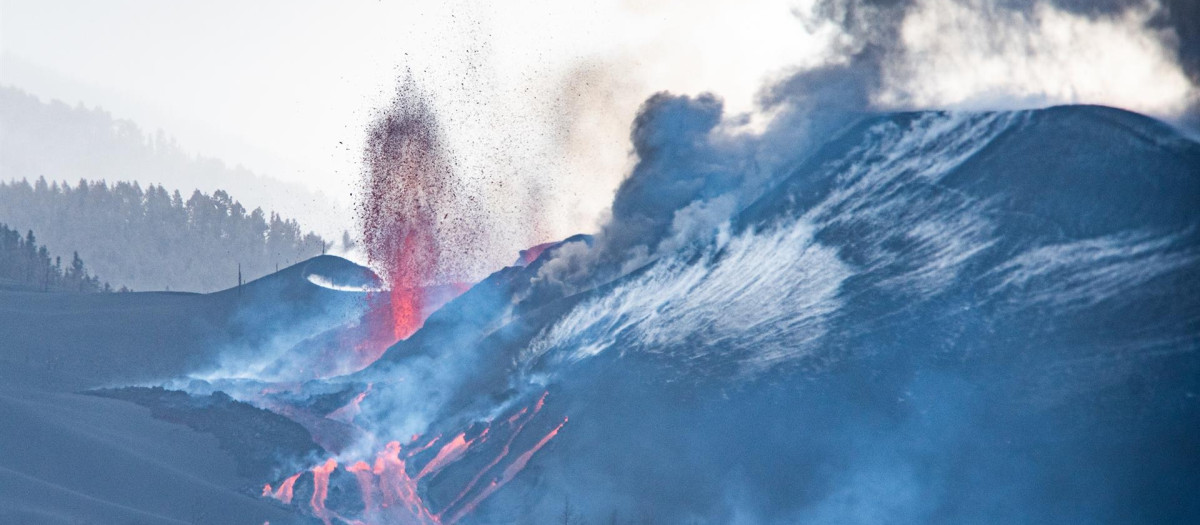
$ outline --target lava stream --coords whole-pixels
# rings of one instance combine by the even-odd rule
[[[431,440],[424,445],[420,447],[411,450],[407,453],[406,457],[411,457],[431,447],[439,441],[442,436],[439,434],[431,439]],[[421,437],[418,435],[413,435],[411,441],[415,442]]]
[[[311,468],[314,478],[314,488],[310,503],[314,516],[320,518],[326,525],[330,525],[329,513],[325,507],[325,501],[327,497],[330,474],[335,470],[338,464],[337,461],[331,458],[321,465]]]
[[[405,461],[399,457],[401,446],[399,442],[393,441],[387,444],[386,448],[377,455],[373,472],[379,479],[378,481],[383,498],[382,508],[387,509],[390,516],[395,516],[404,511],[404,522],[415,524],[435,524],[440,522],[428,510],[418,494],[416,481],[407,474]]]
[[[262,497],[271,497],[285,504],[290,504],[293,497],[293,492],[294,484],[302,473],[298,473],[287,478],[280,484],[278,488],[273,491],[270,484],[265,484],[263,490]]]
[[[365,461],[357,461],[344,467],[345,471],[353,475],[360,489],[363,505],[362,522],[347,519],[326,506],[331,474],[337,469],[338,462],[332,458],[310,469],[315,484],[309,503],[313,515],[329,525],[334,518],[349,523],[402,523],[420,525],[441,525],[445,514],[454,511],[447,523],[457,522],[476,508],[479,504],[522,471],[534,455],[558,434],[566,419],[510,463],[486,486],[460,507],[455,508],[474,492],[480,481],[510,455],[513,444],[544,406],[547,392],[532,406],[526,406],[505,420],[511,431],[498,455],[474,475],[456,497],[438,513],[434,514],[420,495],[418,481],[429,478],[465,457],[476,445],[486,441],[492,430],[490,424],[474,439],[466,439],[466,432],[460,433],[440,447],[434,456],[414,477],[408,474],[406,459],[432,447],[441,439],[438,435],[421,445],[405,450],[398,441],[391,441],[375,456],[373,465]],[[274,491],[268,483],[263,489],[262,497],[271,497],[286,504],[291,502],[294,484],[303,472],[285,479]],[[420,443],[421,436],[413,435],[412,444]],[[349,407],[366,395],[363,391]]]
[[[530,416],[520,422],[508,439],[498,455],[478,472],[472,478],[454,499],[439,513],[439,517],[447,511],[451,509],[466,497],[484,475],[498,464],[510,453],[512,444],[522,431],[527,423],[535,416],[542,406],[542,401],[539,401],[538,405]],[[512,416],[507,420],[509,425],[513,425],[528,411],[528,407],[525,407]],[[541,400],[545,399],[544,393]]]
[[[494,480],[469,502],[462,507],[447,523],[455,523],[474,510],[481,502],[510,481],[520,472],[524,469],[534,454],[547,444],[550,440],[554,438],[567,422],[567,418],[564,417],[563,421],[539,441],[530,449],[519,456],[513,463],[506,467],[499,478]]]
[[[364,505],[364,513],[370,513],[376,510],[375,503],[375,484],[374,475],[370,465],[364,461],[359,461],[345,468],[354,475],[358,483]]]
[[[343,422],[348,424],[352,424],[354,419],[360,412],[360,404],[371,391],[374,383],[368,383],[367,388],[347,404],[326,415],[326,418],[337,421]]]
[[[418,480],[428,475],[436,473],[451,463],[456,461],[465,455],[469,448],[477,441],[485,438],[489,429],[485,429],[481,435],[471,440],[465,440],[465,433],[461,433],[440,449],[437,455],[428,463],[424,467],[417,476]]]

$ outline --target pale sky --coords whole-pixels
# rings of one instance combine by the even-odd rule
[[[435,98],[456,155],[467,170],[506,169],[521,177],[536,176],[553,180],[549,216],[553,236],[591,230],[627,167],[629,125],[640,102],[659,89],[693,94],[709,90],[724,95],[733,110],[750,110],[754,92],[769,75],[810,59],[819,51],[818,37],[804,32],[786,2],[691,1],[642,3],[613,0],[574,2],[528,0],[504,3],[452,1],[385,2],[207,1],[169,2],[134,0],[87,2],[3,0],[0,6],[0,80],[43,97],[100,106],[147,129],[163,128],[190,151],[213,156],[277,179],[298,182],[339,199],[346,228],[351,228],[347,197],[358,175],[363,135],[373,110],[386,104],[399,75],[408,69]]]
[[[333,199],[327,210],[292,209],[304,225],[327,235],[354,227],[349,195],[359,175],[362,139],[374,109],[385,105],[399,76],[407,69],[432,94],[463,176],[484,172],[508,174],[516,189],[534,180],[546,186],[545,235],[552,238],[593,230],[629,165],[628,129],[640,102],[661,89],[690,94],[711,91],[723,97],[730,112],[752,111],[755,92],[770,79],[826,59],[838,35],[833,27],[806,28],[793,13],[811,8],[813,0],[510,1],[506,2],[430,1],[111,1],[0,0],[0,84],[13,84],[43,98],[102,107],[151,131],[162,128],[186,149],[327,194]],[[890,87],[879,94],[878,104],[968,107],[1090,102],[1167,115],[1194,99],[1195,92],[1158,41],[1141,28],[1152,8],[1112,20],[1085,20],[1045,7],[1003,39],[981,39],[998,22],[961,6],[971,1],[923,0],[903,24],[904,52],[886,74]],[[281,203],[247,202],[248,207],[288,208]]]

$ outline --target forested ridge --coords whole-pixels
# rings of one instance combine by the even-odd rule
[[[193,188],[211,194],[221,189],[237,196],[242,202],[275,210],[285,216],[308,222],[324,214],[324,210],[305,210],[311,203],[320,202],[323,197],[298,184],[285,182],[260,175],[240,165],[227,163],[217,158],[188,150],[166,131],[159,129],[143,129],[136,123],[113,114],[101,107],[89,107],[81,103],[71,105],[58,100],[41,101],[38,97],[11,86],[0,86],[0,164],[0,181],[31,180],[44,175],[49,181],[140,181],[142,185],[157,184],[184,192],[184,199]]]
[[[32,229],[52,254],[77,251],[95,272],[114,286],[125,286],[135,290],[215,291],[237,285],[239,270],[248,280],[324,252],[328,244],[318,235],[303,232],[297,222],[257,208],[249,210],[221,189],[210,195],[197,190],[187,197],[154,184],[144,189],[136,182],[109,183],[81,180],[74,185],[64,182],[49,182],[40,177],[35,181],[0,182],[0,220],[18,230]]]
[[[0,289],[47,291],[108,292],[113,290],[107,282],[102,283],[97,276],[90,275],[78,253],[74,253],[71,261],[64,267],[61,256],[52,257],[48,249],[43,245],[39,245],[32,229],[22,236],[19,231],[9,228],[6,224],[0,223]]]
[[[297,221],[239,204],[227,190],[237,187],[240,199],[262,204],[267,196],[286,194],[305,195],[303,189],[263,178],[240,166],[230,166],[217,159],[188,153],[163,131],[145,132],[131,121],[118,118],[102,109],[41,100],[14,87],[0,87],[0,210],[0,222],[22,234],[31,229],[50,255],[66,258],[76,251],[92,272],[118,288],[125,286],[135,290],[213,291],[237,285],[239,264],[246,280],[256,278],[288,264],[322,253],[325,242],[315,234],[303,232]]]

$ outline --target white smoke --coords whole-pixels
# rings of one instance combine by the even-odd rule
[[[875,284],[890,291],[924,297],[933,296],[954,281],[963,265],[994,243],[992,224],[986,215],[987,205],[951,192],[915,199],[906,192],[934,184],[1025,115],[1021,113],[943,113],[925,115],[907,127],[891,123],[874,127],[863,146],[848,153],[845,162],[827,168],[837,184],[825,199],[794,217],[765,230],[744,232],[731,237],[728,222],[717,228],[718,234],[708,249],[697,255],[690,250],[667,254],[640,273],[634,273],[611,290],[581,304],[532,342],[522,359],[530,363],[548,354],[558,362],[574,362],[614,348],[638,347],[670,357],[672,361],[702,367],[708,361],[737,361],[740,374],[752,375],[810,355],[844,300],[840,293],[842,282],[854,275],[887,274]],[[863,255],[852,265],[836,249],[814,240],[814,230],[848,225],[859,232]],[[687,224],[712,224],[703,203],[723,208],[720,198],[688,205],[676,217],[693,217]],[[676,235],[694,242],[703,237],[680,229],[676,220]],[[905,241],[912,247],[902,252],[891,247]],[[890,228],[898,221],[904,221],[907,229]],[[665,245],[682,245],[674,236]]]
[[[1168,29],[1155,29],[1150,22],[1161,13],[1162,7],[1150,1],[1108,17],[1090,17],[1065,11],[1047,3],[1038,3],[1027,11],[1009,10],[981,0],[923,0],[914,3],[900,24],[898,48],[883,64],[883,87],[874,100],[883,108],[1017,109],[1062,104],[1102,104],[1166,118],[1177,117],[1197,100],[1197,91],[1166,44],[1174,37]]]

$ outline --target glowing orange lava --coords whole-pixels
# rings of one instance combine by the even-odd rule
[[[555,242],[549,242],[545,243],[539,244],[519,252],[518,264],[522,266],[526,266],[532,263],[548,248],[555,245]]]
[[[450,518],[447,523],[455,523],[474,510],[484,500],[515,477],[520,472],[524,469],[534,454],[547,444],[550,440],[554,438],[566,423],[568,418],[564,418],[562,422],[540,440],[530,449],[518,456],[516,460],[504,469],[500,477],[494,480]]]
[[[338,462],[331,458],[321,465],[311,468],[314,478],[314,488],[310,503],[314,515],[322,520],[326,525],[330,525],[330,517],[325,506],[325,501],[327,497],[330,474],[336,469]]]
[[[362,521],[349,519],[326,507],[331,475],[335,472],[339,462],[332,458],[310,469],[313,475],[314,487],[309,503],[313,515],[329,525],[334,521],[360,525],[394,523],[421,525],[441,525],[446,515],[450,516],[444,523],[455,523],[474,510],[481,502],[517,476],[536,453],[555,437],[566,423],[566,419],[509,463],[482,489],[477,489],[481,480],[507,459],[517,438],[544,407],[547,393],[543,393],[536,403],[525,407],[502,421],[508,425],[509,433],[498,455],[473,475],[454,500],[435,514],[421,496],[418,483],[436,476],[439,472],[467,456],[477,445],[486,442],[493,429],[489,423],[476,438],[466,439],[466,432],[459,433],[440,447],[434,457],[426,463],[416,476],[409,476],[407,461],[415,455],[434,446],[441,438],[436,436],[420,445],[406,450],[399,441],[388,442],[382,451],[377,453],[372,464],[365,461],[357,461],[344,467],[345,471],[353,475],[359,487],[363,504]],[[285,479],[274,491],[269,484],[263,487],[262,497],[272,497],[286,504],[291,502],[294,484],[303,472]],[[421,443],[421,436],[413,435],[411,444]],[[360,402],[366,392],[355,397]]]
[[[373,472],[377,476],[383,499],[382,505],[390,521],[417,524],[435,524],[440,522],[427,509],[417,492],[417,482],[407,474],[405,462],[399,456],[402,447],[398,441],[392,441],[387,444],[386,448],[377,455]]]
[[[264,485],[262,497],[271,497],[285,504],[290,504],[293,497],[293,488],[295,483],[301,474],[298,473],[287,478],[280,484],[278,488],[272,491],[270,484]]]
[[[412,456],[430,448],[440,440],[441,436],[440,434],[428,441],[425,445],[415,448],[409,450],[407,457],[412,457]],[[417,435],[413,435],[411,439],[411,443],[415,443],[419,440],[421,436]]]
[[[543,405],[546,393],[544,394],[531,415],[526,419],[522,421],[515,428],[498,455],[490,462],[479,471],[475,475],[463,488],[455,499],[450,502],[442,512],[443,513],[452,508],[465,498],[477,484],[482,477],[494,467],[498,464],[510,453],[512,444],[528,422],[533,418]],[[517,412],[507,420],[509,425],[515,424],[523,415],[529,411],[527,407]]]
[[[405,339],[417,331],[424,322],[423,312],[425,299],[422,280],[432,278],[431,269],[420,269],[421,262],[415,256],[434,257],[435,243],[428,232],[411,232],[403,238],[402,246],[393,256],[393,267],[389,272],[391,280],[390,302],[392,314],[394,335],[397,340]]]
[[[470,440],[465,440],[465,433],[461,433],[441,448],[438,453],[420,472],[417,477],[419,479],[435,473],[464,456],[472,444],[481,439],[485,439],[487,434],[487,428],[478,438]]]
[[[360,413],[360,404],[371,391],[374,385],[369,383],[366,389],[357,395],[346,405],[328,414],[326,418],[347,423],[353,423],[353,419]]]
[[[370,513],[376,511],[374,495],[376,491],[374,487],[374,475],[369,464],[364,461],[359,461],[350,466],[346,467],[347,471],[352,473],[355,477],[359,487],[364,505],[365,513]]]

